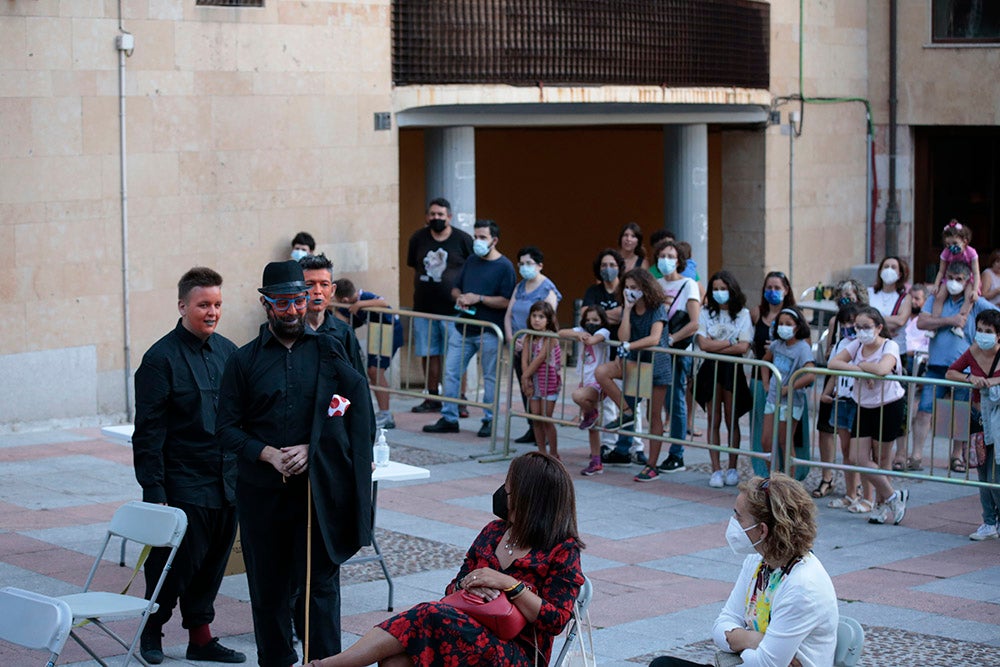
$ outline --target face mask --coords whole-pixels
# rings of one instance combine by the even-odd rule
[[[976,331],[974,339],[977,345],[983,350],[991,350],[997,345],[997,335],[993,333]]]
[[[633,303],[643,296],[642,290],[630,289],[623,289],[623,296],[629,303]]]
[[[538,270],[536,266],[530,265],[519,265],[519,272],[522,278],[526,280],[531,280],[535,278],[538,274]]]
[[[486,256],[490,251],[490,242],[480,239],[476,239],[473,243],[473,250],[476,255],[480,257]]]
[[[583,328],[588,334],[593,335],[602,327],[599,323],[584,323]]]
[[[965,288],[965,282],[956,280],[947,280],[946,285],[946,289],[953,297],[963,292]]]
[[[794,326],[786,325],[778,325],[776,329],[777,334],[781,339],[786,341],[791,339],[794,336],[795,328]]]
[[[854,339],[856,336],[856,329],[852,326],[845,326],[841,328],[843,338]]]
[[[657,267],[664,276],[673,274],[677,266],[677,260],[673,258],[664,258],[662,257],[657,259]]]
[[[777,305],[782,303],[784,299],[784,291],[779,289],[780,290],[765,290],[764,297],[767,302],[772,305]]]
[[[734,516],[731,516],[726,531],[726,539],[734,554],[741,555],[750,555],[756,553],[755,547],[763,540],[752,543],[746,531],[754,528],[757,524],[745,529],[741,526]]]
[[[613,282],[618,276],[618,269],[610,267],[600,268],[600,275],[602,280],[606,282]]]
[[[720,305],[725,305],[729,300],[730,296],[728,290],[713,290],[712,294],[715,301]]]
[[[887,267],[880,272],[880,276],[884,284],[893,284],[897,282],[899,278],[899,275],[896,270],[892,269],[891,267]]]
[[[447,220],[438,218],[433,218],[428,223],[429,228],[434,232],[438,233],[443,232],[447,224]]]
[[[839,298],[838,303],[841,307],[842,306],[849,304],[854,302],[853,301],[850,297],[846,296],[843,296]]]
[[[863,344],[869,344],[875,341],[877,335],[874,329],[858,329],[856,333],[857,337],[857,340]]]
[[[492,497],[492,508],[494,515],[504,521],[508,521],[508,496],[504,485],[501,485],[494,493]]]
[[[954,255],[959,255],[962,251],[962,247],[957,244],[952,244],[948,246],[948,250]]]
[[[295,261],[299,261],[308,255],[307,251],[300,249],[293,249],[290,254],[291,259]]]

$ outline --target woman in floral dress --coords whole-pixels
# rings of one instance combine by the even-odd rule
[[[560,634],[571,617],[573,606],[584,581],[580,563],[582,545],[577,532],[574,488],[570,476],[559,461],[542,452],[529,452],[512,461],[505,483],[494,493],[493,508],[499,518],[486,526],[472,544],[456,577],[446,588],[447,595],[461,589],[490,600],[505,594],[528,621],[517,637],[503,641],[470,616],[442,602],[421,603],[379,624],[343,653],[309,663],[311,667],[366,666],[377,662],[381,666],[462,667],[467,665],[530,666],[537,664],[548,664],[554,638]]]

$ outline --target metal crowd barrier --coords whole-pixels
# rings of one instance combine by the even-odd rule
[[[363,352],[391,357],[394,334],[392,324],[378,321],[377,315],[398,317],[405,331],[404,345],[399,351],[399,364],[393,363],[387,371],[388,389],[372,387],[373,391],[386,391],[391,394],[416,398],[436,400],[492,410],[493,414],[492,430],[489,442],[489,454],[497,454],[497,423],[500,416],[500,384],[503,361],[503,331],[494,324],[469,318],[439,315],[404,309],[372,307],[364,309],[369,315],[369,322],[360,341]],[[484,376],[480,352],[475,353],[478,385],[467,388],[466,395],[473,398],[449,397],[444,395],[443,390],[447,369],[446,361],[448,348],[454,334],[451,326],[446,326],[441,355],[441,379],[442,393],[433,397],[421,390],[405,388],[401,378],[403,368],[412,370],[414,363],[420,366],[420,358],[428,356],[430,341],[428,336],[428,346],[423,351],[415,349],[414,324],[418,320],[439,321],[455,325],[461,337],[461,345],[465,345],[467,336],[464,325],[477,327],[498,337],[498,353],[494,370],[496,381],[493,400],[489,403],[478,400]],[[426,368],[424,370],[423,387],[427,388]],[[462,372],[462,377],[466,375],[467,367]],[[429,418],[437,413],[428,413]]]
[[[904,375],[881,376],[855,371],[840,371],[817,367],[810,367],[796,370],[789,379],[790,384],[807,372],[817,376],[810,402],[818,406],[817,394],[821,391],[824,383],[819,378],[849,378],[862,381],[896,381],[903,385],[908,408],[904,415],[904,435],[899,437],[905,442],[906,454],[913,450],[914,430],[912,426],[917,413],[921,392],[924,386],[935,386],[934,397],[927,437],[929,442],[924,442],[922,464],[930,473],[906,470],[899,471],[884,467],[874,469],[834,462],[822,462],[818,456],[807,459],[794,456],[791,447],[785,454],[784,466],[786,470],[793,465],[806,465],[837,470],[880,474],[907,479],[955,484],[973,487],[1000,488],[1000,483],[982,482],[972,477],[978,475],[969,463],[970,431],[972,430],[970,405],[972,385],[948,380]],[[934,474],[935,447],[939,438],[947,443],[949,464],[952,458],[955,442],[964,443],[959,451],[967,469],[963,472],[953,472],[947,465],[943,474]],[[955,399],[955,390],[968,390],[969,400]],[[949,397],[937,398],[937,387],[943,387],[949,391]],[[809,434],[818,433],[814,422],[802,425],[809,428]],[[884,416],[880,408],[880,431]],[[854,433],[857,433],[858,423],[855,417]],[[786,437],[790,437],[791,427],[789,423]],[[894,445],[878,443],[879,448]],[[876,461],[883,458],[880,451]]]

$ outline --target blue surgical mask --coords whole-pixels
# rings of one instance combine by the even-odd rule
[[[948,249],[952,254],[957,255],[962,252],[962,247],[957,244],[948,245]]]
[[[526,280],[531,280],[535,278],[538,274],[538,269],[536,265],[521,264],[519,267],[519,272],[522,278]]]
[[[976,331],[974,339],[976,344],[983,350],[991,350],[997,345],[997,335],[993,333]]]
[[[780,289],[776,290],[765,290],[764,297],[767,302],[772,305],[777,305],[782,303],[784,299],[784,291]]]
[[[475,239],[473,243],[473,250],[476,255],[480,257],[486,256],[490,251],[490,242],[480,239]]]
[[[295,261],[299,261],[308,255],[307,251],[300,249],[293,249],[290,253],[290,258]]]
[[[850,339],[854,339],[856,335],[856,331],[854,326],[844,326],[841,328],[842,336],[845,338]]]
[[[712,295],[716,303],[720,305],[724,305],[728,303],[730,295],[728,290],[713,290]]]
[[[615,267],[605,267],[600,269],[600,276],[602,280],[609,283],[614,281],[618,276],[618,269]]]
[[[776,328],[776,332],[779,338],[785,341],[790,340],[794,335],[795,331],[795,327],[790,325],[778,325]]]
[[[657,259],[657,267],[661,273],[665,276],[673,274],[677,267],[677,259],[661,257]]]

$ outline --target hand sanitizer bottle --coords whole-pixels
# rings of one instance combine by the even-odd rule
[[[380,429],[380,433],[373,448],[374,463],[378,467],[383,467],[388,466],[389,462],[390,448],[385,437],[385,429]]]

